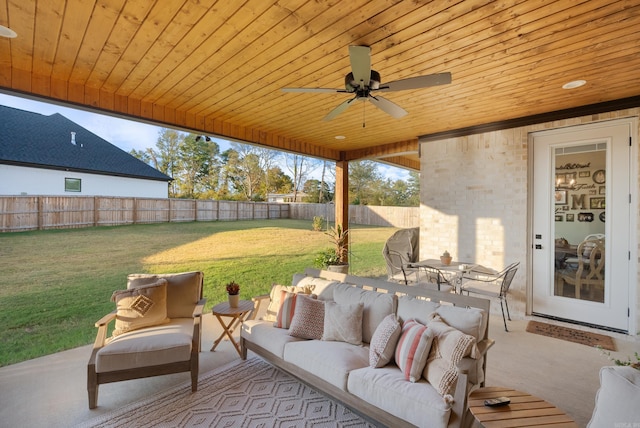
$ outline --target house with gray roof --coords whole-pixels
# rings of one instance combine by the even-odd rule
[[[168,197],[168,183],[173,179],[60,114],[44,115],[0,105],[0,195],[77,195],[162,198]]]

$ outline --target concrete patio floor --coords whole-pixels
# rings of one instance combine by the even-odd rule
[[[122,382],[100,386],[98,408],[89,411],[86,388],[86,366],[91,350],[91,345],[0,368],[0,427],[72,427],[78,424],[178,384],[188,382],[190,374],[184,373]],[[528,319],[515,320],[509,323],[510,333],[503,330],[501,314],[491,313],[490,337],[497,342],[488,354],[487,386],[506,386],[525,391],[543,398],[565,411],[583,428],[590,420],[599,383],[599,368],[613,364],[595,348],[532,334],[525,331]],[[203,317],[203,340],[199,372],[204,373],[240,357],[228,340],[223,341],[214,352],[208,351],[222,330],[210,313]],[[624,359],[640,349],[640,338],[611,333],[618,350],[611,355]]]

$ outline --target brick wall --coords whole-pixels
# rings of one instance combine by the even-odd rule
[[[529,205],[528,194],[529,164],[528,137],[531,132],[626,117],[639,117],[640,109],[637,108],[546,123],[530,126],[442,140],[421,143],[421,166],[420,259],[435,258],[447,249],[456,260],[470,261],[501,269],[513,261],[521,261],[520,267],[512,285],[511,305],[512,315],[523,316],[526,311],[527,286],[529,261],[528,220]],[[636,230],[636,241],[640,243],[640,231]],[[640,297],[636,297],[636,307],[640,307]],[[636,224],[640,224],[640,215],[636,214]],[[635,321],[640,328],[640,314]],[[640,190],[640,177],[635,177]],[[637,171],[640,160],[635,160]],[[640,213],[638,206],[635,213]]]

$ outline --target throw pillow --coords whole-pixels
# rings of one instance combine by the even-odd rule
[[[324,326],[322,340],[329,341],[337,341],[349,343],[355,345],[362,345],[362,324],[364,304],[362,302],[350,304],[339,304],[333,301],[325,301]]]
[[[274,327],[287,329],[290,327],[291,321],[295,312],[297,299],[300,293],[289,292],[281,289],[280,296],[280,307],[277,314],[276,320],[274,323]],[[305,297],[315,299],[316,295],[311,295],[301,294]]]
[[[449,394],[457,381],[458,375],[457,364],[466,356],[470,355],[475,345],[475,338],[460,331],[446,324],[437,314],[428,324],[429,329],[433,332],[434,337],[431,349],[423,375],[434,387],[443,396]]]
[[[414,320],[407,320],[402,327],[402,332],[396,348],[395,359],[398,366],[403,373],[406,379],[412,382],[416,382],[420,379],[428,357],[432,341],[432,336],[431,332],[426,326],[419,323]]]
[[[159,279],[155,282],[148,285],[125,290],[115,291],[112,296],[111,300],[116,303],[117,310],[115,328],[111,336],[115,337],[124,333],[141,328],[146,327],[163,324],[171,321],[167,317],[167,281],[164,279]]]
[[[388,314],[378,326],[375,331],[370,342],[369,361],[370,367],[375,368],[385,367],[393,359],[397,343],[403,330],[395,314]]]
[[[309,294],[311,290],[307,287],[302,287],[286,286],[275,284],[271,287],[270,295],[270,299],[269,304],[267,308],[266,313],[262,318],[262,320],[267,321],[276,322],[278,313],[280,309],[281,303],[280,299],[282,295],[281,292],[282,290],[293,293],[298,293]]]
[[[297,300],[297,306],[290,325],[288,334],[295,337],[307,339],[315,339],[319,340],[322,338],[324,325],[324,301],[308,298],[301,298]]]

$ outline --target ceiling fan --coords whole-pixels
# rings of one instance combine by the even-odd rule
[[[451,83],[451,73],[448,72],[414,77],[390,82],[381,85],[380,73],[371,69],[370,46],[349,46],[349,54],[352,71],[345,76],[345,89],[313,88],[283,88],[282,91],[287,92],[344,93],[356,94],[354,97],[340,104],[326,115],[322,120],[327,121],[331,120],[344,111],[356,100],[368,101],[378,108],[395,118],[401,118],[407,114],[406,110],[381,96],[372,94],[376,92],[388,92],[423,88]]]

